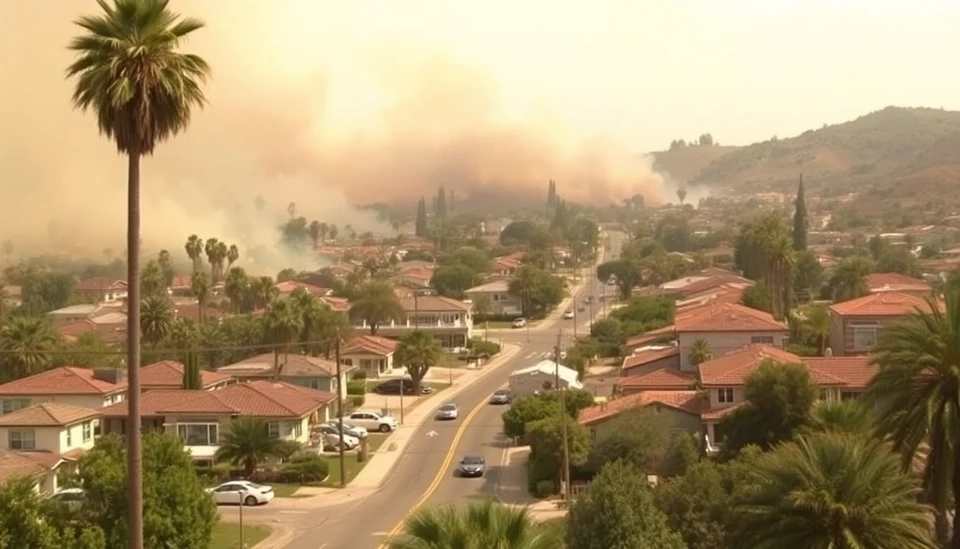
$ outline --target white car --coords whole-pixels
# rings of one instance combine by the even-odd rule
[[[516,318],[512,323],[512,327],[515,328],[523,328],[527,326],[527,322],[525,318]]]
[[[50,498],[65,505],[70,511],[76,511],[82,507],[84,500],[84,491],[80,488],[66,488],[52,495]]]
[[[368,437],[368,432],[365,428],[344,422],[343,427],[343,432],[348,435],[362,440]],[[338,433],[340,428],[338,421],[332,421],[321,424],[321,427],[333,427]]]
[[[321,431],[322,435],[323,448],[338,448],[342,441],[345,450],[351,450],[357,447],[361,442],[355,437],[345,434],[340,436],[339,432],[328,427],[324,427]]]
[[[212,494],[217,504],[242,504],[248,506],[252,506],[269,502],[275,497],[272,487],[259,485],[250,481],[242,480],[231,481],[214,488],[208,489],[208,492]]]
[[[459,414],[459,410],[457,405],[453,403],[448,403],[441,406],[438,411],[437,416],[438,419],[453,420],[458,418]]]
[[[397,419],[389,415],[385,415],[375,410],[357,410],[350,414],[347,418],[351,424],[366,428],[369,431],[378,431],[384,433],[390,432],[396,429],[398,425]]]
[[[568,310],[563,313],[563,318],[566,319],[573,319],[574,317],[574,311],[572,310]]]

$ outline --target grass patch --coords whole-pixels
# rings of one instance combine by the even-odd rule
[[[355,453],[345,455],[345,480],[348,485],[366,465],[375,452],[379,449],[386,440],[387,436],[378,434],[369,434],[367,441],[368,460],[364,462],[359,462]],[[339,455],[326,455],[329,467],[329,476],[321,485],[327,487],[332,487],[336,488],[340,487],[340,476],[341,472]]]
[[[273,489],[276,498],[289,498],[298,497],[293,494],[300,488],[299,484],[271,483],[270,485]]]
[[[240,543],[240,535],[241,529],[238,523],[226,522],[220,522],[214,528],[212,539],[209,549],[236,549],[241,548]],[[272,530],[267,526],[263,525],[245,524],[242,529],[243,535],[243,544],[242,549],[248,549],[253,547],[268,537]]]

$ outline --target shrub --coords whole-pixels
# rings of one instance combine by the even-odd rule
[[[213,486],[219,485],[232,479],[231,473],[235,469],[228,463],[218,463],[211,467],[205,466],[199,466],[196,468],[197,474],[203,484]]]
[[[536,483],[534,496],[542,498],[546,498],[559,492],[555,480],[541,480]]]
[[[356,370],[352,375],[351,373],[351,379],[354,380],[366,380],[367,378],[367,374],[366,370]]]
[[[280,482],[286,482],[311,483],[320,482],[326,479],[329,473],[329,466],[327,461],[318,455],[309,453],[302,453],[293,457],[289,463],[282,466],[278,473],[277,477]]]
[[[363,396],[366,392],[366,380],[352,380],[347,382],[347,395],[358,395]]]
[[[473,339],[468,343],[468,347],[470,350],[472,355],[480,355],[493,356],[500,353],[501,349],[500,345],[491,341],[485,341],[477,339]]]
[[[302,443],[294,440],[283,440],[278,444],[277,453],[277,457],[283,460],[288,460],[296,454],[302,451],[304,447]]]
[[[362,394],[358,395],[349,395],[349,401],[352,407],[355,409],[363,406],[365,402],[365,395]]]

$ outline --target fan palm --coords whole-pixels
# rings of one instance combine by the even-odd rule
[[[915,481],[901,469],[900,460],[884,446],[870,439],[835,433],[800,438],[759,456],[747,474],[734,509],[734,546],[767,549],[786,547],[804,547],[830,549],[890,548],[905,549],[935,549],[927,507],[917,502]]]
[[[191,262],[191,264],[195,273],[200,271],[202,252],[203,254],[203,240],[198,236],[194,234],[189,236],[185,246],[185,250]]]
[[[801,331],[809,337],[814,338],[818,343],[820,355],[824,356],[828,339],[831,331],[831,320],[829,311],[827,307],[823,305],[817,304],[806,308],[803,313],[803,320],[801,326]]]
[[[133,304],[128,314],[127,347],[129,428],[135,433],[140,432],[140,343],[139,339],[140,271],[140,158],[153,153],[157,145],[187,128],[194,108],[202,106],[206,101],[202,86],[210,72],[208,64],[198,55],[179,53],[179,45],[191,34],[204,26],[204,22],[191,18],[184,18],[168,9],[168,0],[98,0],[101,14],[79,17],[75,22],[83,31],[68,46],[78,57],[67,69],[67,77],[76,79],[72,100],[79,109],[95,112],[100,133],[115,142],[118,151],[128,157],[128,232],[127,237],[129,302]],[[140,437],[127,437],[129,448],[130,548],[143,548],[142,495],[142,470]]]
[[[173,325],[174,317],[170,302],[164,297],[150,296],[142,300],[141,307],[140,332],[144,341],[155,348],[164,339],[170,335]]]
[[[873,426],[870,409],[861,402],[853,400],[845,401],[818,401],[811,410],[811,421],[809,425],[810,430],[816,432],[837,432],[855,435],[868,435]]]
[[[0,380],[7,381],[41,372],[49,366],[52,358],[51,353],[59,342],[59,338],[45,318],[39,317],[29,317],[13,316],[0,329],[0,349],[6,352],[0,356],[3,367],[0,371]]]
[[[924,447],[928,448],[924,467],[923,486],[929,499],[938,510],[938,537],[948,538],[946,514],[950,492],[954,493],[954,514],[960,507],[960,386],[960,291],[947,292],[945,305],[928,298],[927,305],[903,321],[886,327],[874,349],[873,360],[879,369],[867,389],[867,401],[877,406],[880,411],[876,424],[878,434],[888,438],[901,456],[905,467],[909,467]],[[960,529],[954,528],[951,548],[960,548]]]
[[[196,271],[191,278],[191,291],[196,298],[198,303],[198,321],[202,324],[205,319],[206,307],[210,294],[211,289],[210,285],[210,281],[205,272],[201,271]]]
[[[713,359],[712,351],[710,349],[709,344],[704,338],[698,338],[693,343],[690,353],[690,360],[694,365],[698,365]]]
[[[281,299],[270,302],[263,317],[266,338],[270,344],[274,345],[274,353],[275,375],[279,377],[282,369],[279,359],[279,352],[288,353],[290,346],[300,334],[303,329],[304,321],[301,313],[290,299]]]
[[[248,478],[254,474],[258,465],[272,457],[278,457],[283,451],[282,439],[272,438],[269,433],[268,424],[261,420],[249,418],[239,418],[230,423],[229,427],[220,437],[216,458],[243,467]]]
[[[438,363],[444,351],[432,335],[420,330],[415,330],[401,337],[395,354],[397,362],[406,368],[413,385],[414,394],[420,394],[421,383],[429,369]]]
[[[507,506],[488,501],[470,503],[461,509],[453,505],[421,510],[406,520],[401,536],[389,543],[391,549],[553,549],[564,546],[556,530],[535,523],[526,509]]]
[[[375,335],[379,326],[384,323],[391,321],[401,321],[405,317],[405,312],[392,287],[387,283],[380,281],[371,281],[361,285],[358,289],[357,296],[350,310],[350,317],[365,320],[369,327],[371,335]]]

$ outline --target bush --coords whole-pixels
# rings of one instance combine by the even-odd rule
[[[545,498],[555,494],[559,492],[556,482],[553,480],[541,480],[536,483],[534,494],[536,497]]]
[[[302,443],[294,440],[282,440],[278,445],[278,450],[277,457],[283,460],[287,460],[303,450],[304,447]]]
[[[363,406],[365,402],[365,395],[361,394],[359,395],[349,395],[348,399],[351,405],[354,409],[359,408]]]
[[[348,381],[347,386],[347,395],[364,395],[366,392],[366,380],[355,380],[357,379]]]
[[[253,475],[248,480],[258,483],[267,484],[279,481],[279,472],[275,469],[264,469],[255,471]]]
[[[351,380],[363,380],[367,379],[367,373],[366,371],[361,369],[356,371],[352,374],[351,375]]]
[[[327,461],[318,455],[310,453],[302,453],[293,457],[289,463],[282,466],[277,475],[277,480],[281,482],[292,483],[313,483],[320,482],[326,479],[329,474],[329,466]]]
[[[521,314],[498,314],[476,315],[473,315],[474,327],[482,327],[482,322],[511,322],[516,319],[524,316]]]
[[[197,474],[203,484],[211,486],[215,486],[233,479],[232,473],[236,468],[232,467],[229,463],[218,463],[211,467],[207,466],[199,466],[196,468]]]
[[[471,339],[468,343],[468,348],[471,352],[470,354],[475,356],[478,355],[494,356],[500,353],[501,349],[500,345],[491,341],[485,341],[478,339]]]

